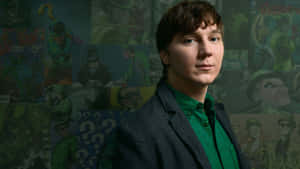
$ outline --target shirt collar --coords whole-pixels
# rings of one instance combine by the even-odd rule
[[[173,93],[177,102],[184,112],[189,111],[200,111],[205,110],[205,112],[214,112],[214,100],[212,96],[210,94],[206,93],[205,99],[204,103],[198,101],[183,93],[173,88],[170,84],[166,82],[166,83],[168,87]]]

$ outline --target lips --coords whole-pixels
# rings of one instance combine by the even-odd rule
[[[196,65],[196,69],[197,68],[201,70],[209,70],[213,68],[213,65],[209,64],[199,64],[201,65]]]
[[[208,64],[199,64],[201,65],[196,65],[196,67],[212,67],[214,65]]]

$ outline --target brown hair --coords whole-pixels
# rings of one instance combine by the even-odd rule
[[[159,23],[157,28],[156,35],[156,45],[158,52],[165,51],[173,39],[178,33],[182,34],[186,34],[194,32],[198,29],[202,22],[204,22],[204,27],[205,29],[208,25],[212,25],[216,24],[218,29],[221,31],[223,37],[224,34],[223,25],[220,15],[217,12],[215,8],[209,3],[204,1],[189,1],[185,0],[185,1],[180,2],[171,8],[164,14]],[[165,76],[166,70],[166,66],[162,62],[164,69],[163,76]]]

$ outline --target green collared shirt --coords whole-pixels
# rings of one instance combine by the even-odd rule
[[[209,112],[204,110],[204,104],[176,90],[168,84],[168,86],[173,92],[175,96],[177,102],[182,110],[189,121],[194,131],[202,145],[208,158],[211,165],[212,169],[222,169],[221,161],[223,163],[224,169],[239,169],[239,165],[236,152],[234,147],[228,136],[221,125],[217,119],[216,121],[216,115],[214,109],[214,99],[208,94],[206,93],[205,102],[212,102],[210,109],[212,114],[213,112],[212,118],[215,122],[215,132],[217,147],[216,147],[214,143],[213,132],[211,126],[209,122],[208,115],[204,112]],[[217,152],[217,148],[219,150],[221,158],[220,160],[219,156]]]

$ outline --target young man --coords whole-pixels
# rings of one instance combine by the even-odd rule
[[[212,5],[206,2],[198,1],[185,1],[179,3],[170,9],[162,18],[158,26],[156,37],[157,46],[164,68],[164,74],[158,85],[154,96],[141,108],[136,112],[129,115],[121,124],[117,131],[117,153],[116,158],[113,163],[113,168],[124,169],[244,169],[248,168],[248,164],[243,158],[239,147],[232,131],[229,120],[222,106],[218,106],[214,103],[213,99],[207,92],[208,85],[212,83],[219,73],[221,67],[224,52],[223,35],[223,27],[221,18]]]

